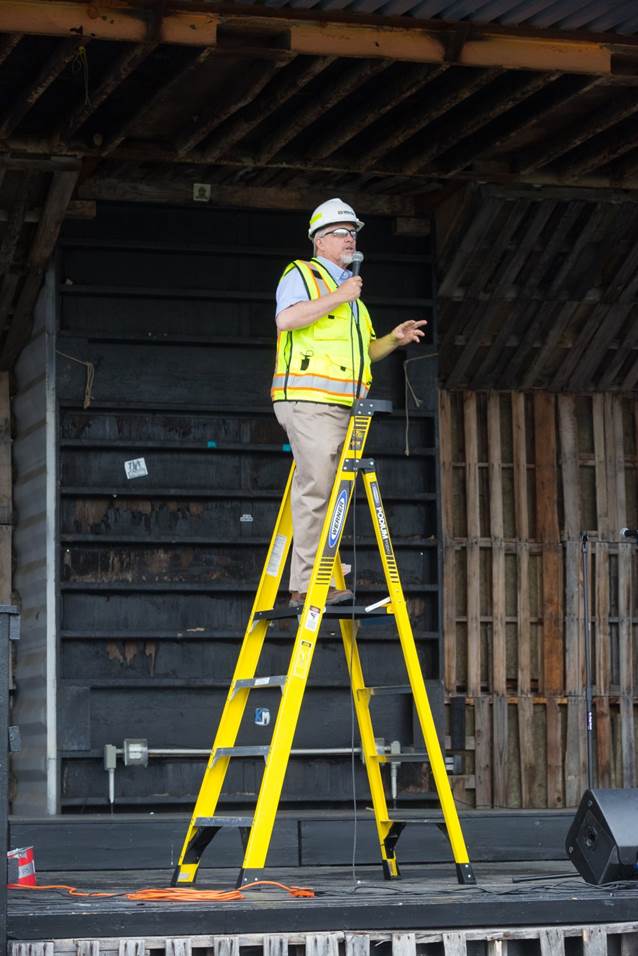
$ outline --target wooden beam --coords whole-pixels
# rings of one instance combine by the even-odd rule
[[[32,323],[32,315],[46,265],[53,251],[69,203],[79,177],[79,171],[55,173],[49,190],[43,215],[39,223],[29,255],[29,270],[18,299],[11,324],[0,357],[0,369],[10,369],[28,339]]]
[[[179,134],[176,139],[176,149],[180,157],[190,153],[193,148],[208,137],[211,132],[236,113],[252,102],[272,80],[277,72],[288,64],[282,60],[268,63],[258,60],[250,65],[240,64],[240,69],[243,75],[241,84],[233,84],[233,96],[223,96],[222,103],[216,102],[207,109],[203,117],[199,117]],[[269,102],[262,106],[264,119],[273,108]]]
[[[106,100],[148,57],[157,48],[157,43],[153,43],[140,44],[126,50],[120,55],[95,89],[91,90],[88,102],[83,102],[76,106],[59,125],[52,138],[53,143],[69,139]]]
[[[463,78],[460,83],[429,103],[424,109],[416,111],[412,109],[406,110],[400,125],[396,125],[376,147],[367,151],[362,166],[364,170],[371,170],[380,159],[393,151],[433,121],[461,103],[494,80],[500,71],[496,70],[485,70]]]
[[[602,77],[585,77],[563,76],[559,81],[551,85],[534,103],[534,108],[522,115],[520,109],[511,115],[507,114],[494,123],[480,135],[456,149],[446,157],[442,164],[446,175],[454,175],[487,153],[499,150],[525,135],[529,131],[544,123],[546,119],[559,110],[563,111],[571,108],[574,102],[602,82]]]
[[[362,64],[354,64],[346,66],[339,78],[295,113],[273,134],[267,137],[260,149],[256,160],[259,165],[269,160],[300,133],[323,116],[328,111],[367,82],[389,67],[391,62],[373,61]]]
[[[105,178],[97,178],[84,181],[78,190],[81,199],[178,204],[192,203],[193,183],[189,182],[122,181]],[[306,215],[309,208],[325,199],[325,189],[320,188],[258,187],[242,186],[240,190],[236,186],[212,185],[211,205],[238,208],[286,209],[303,211]],[[412,197],[402,197],[375,195],[368,191],[354,191],[348,193],[349,199],[358,210],[373,215],[419,217],[423,212],[423,205],[421,201]]]
[[[310,155],[320,158],[326,158],[365,129],[380,119],[388,112],[395,109],[403,101],[429,85],[450,67],[446,64],[427,70],[421,64],[408,67],[408,71],[398,79],[384,85],[361,115],[353,115],[347,124],[344,124],[331,135],[322,137],[321,141]]]
[[[274,79],[268,93],[268,114],[273,112],[298,93],[336,60],[332,57],[313,58],[308,63],[304,58],[293,63],[290,69],[278,74]],[[212,163],[219,159],[229,148],[243,139],[266,119],[265,111],[261,103],[254,103],[240,114],[227,122],[225,128],[215,136],[214,140],[203,153],[208,163]]]
[[[511,110],[526,99],[556,80],[561,75],[557,73],[542,73],[537,75],[524,74],[522,82],[514,78],[507,78],[511,90],[507,93],[496,83],[493,90],[488,90],[488,95],[475,104],[471,114],[461,119],[453,114],[448,119],[446,129],[438,135],[424,150],[420,150],[412,159],[403,164],[406,172],[428,169],[435,158],[448,152],[459,142],[471,139],[476,132],[490,123],[502,114]]]
[[[332,11],[321,17],[315,12],[234,6],[214,12],[206,2],[190,3],[187,8],[175,3],[167,3],[160,25],[149,14],[147,5],[139,0],[102,0],[96,5],[65,0],[3,0],[0,10],[0,31],[57,36],[75,36],[142,43],[156,39],[164,43],[194,46],[233,45],[240,29],[271,34],[270,46],[279,34],[281,47],[300,54],[372,58],[438,63],[453,62],[463,66],[569,72],[614,76],[635,73],[636,41],[628,36],[611,43],[608,36],[578,37],[559,31],[516,30],[476,24],[463,36],[447,24],[409,19],[353,16]],[[232,26],[233,36],[226,41],[219,27]]]
[[[56,78],[60,75],[67,65],[76,55],[80,47],[84,45],[86,41],[76,38],[71,38],[57,45],[52,55],[48,58],[31,84],[14,99],[11,107],[0,122],[0,140],[5,140],[16,128]]]
[[[518,169],[525,174],[553,162],[557,158],[567,153],[630,116],[638,111],[638,97],[635,90],[630,90],[625,95],[619,94],[610,102],[599,108],[593,116],[584,121],[582,117],[556,134],[552,143],[543,142],[526,152],[517,162]],[[567,164],[566,172],[574,172]]]
[[[601,141],[597,140],[587,149],[581,150],[570,160],[569,155],[558,168],[559,175],[566,175],[572,178],[583,177],[592,170],[610,164],[625,154],[635,151],[637,147],[638,120],[630,118],[627,122],[620,122],[618,126],[608,131]],[[633,112],[638,112],[637,102]]]
[[[23,35],[19,33],[14,33],[12,34],[6,34],[0,38],[0,64],[2,64],[10,55],[21,40]]]
[[[123,122],[117,130],[111,131],[106,144],[97,154],[105,156],[110,155],[126,139],[129,134],[149,112],[161,106],[176,88],[182,83],[186,84],[203,63],[205,63],[214,52],[213,47],[206,47],[193,55],[187,64],[180,69],[147,101],[140,106],[128,119]]]

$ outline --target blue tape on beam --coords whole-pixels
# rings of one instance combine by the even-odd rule
[[[207,443],[207,447],[210,448],[217,448],[217,442],[213,440],[209,440]]]

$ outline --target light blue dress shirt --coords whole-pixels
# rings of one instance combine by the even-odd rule
[[[280,280],[276,292],[276,316],[287,308],[301,301],[308,301],[308,294],[302,277],[297,269],[291,269],[289,273]],[[352,276],[352,272],[319,255],[317,259],[328,271],[337,284],[340,285]]]

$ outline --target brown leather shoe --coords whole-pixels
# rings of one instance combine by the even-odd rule
[[[326,605],[333,605],[342,603],[351,600],[353,596],[352,591],[348,589],[342,590],[337,590],[336,588],[330,587],[328,593],[326,600]]]
[[[296,591],[290,592],[289,606],[293,608],[300,608],[305,604],[306,594]]]

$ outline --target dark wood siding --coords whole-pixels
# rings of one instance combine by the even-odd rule
[[[68,226],[60,246],[58,277],[60,327],[58,345],[61,636],[60,731],[63,809],[106,805],[107,786],[101,755],[106,743],[121,745],[125,737],[146,737],[151,748],[209,748],[258,580],[290,460],[285,438],[272,413],[268,389],[274,361],[274,287],[286,261],[310,250],[304,236],[304,216],[288,213],[178,209],[103,204],[94,223]],[[410,381],[423,406],[410,412],[408,457],[405,452],[403,352],[376,367],[374,396],[392,399],[398,412],[375,422],[369,451],[377,453],[380,478],[427,677],[440,677],[438,590],[435,394],[436,357],[410,365]],[[366,297],[379,335],[407,317],[432,317],[429,239],[395,237],[391,220],[370,220],[364,233]],[[349,747],[351,737],[350,700],[340,638],[332,626],[320,642],[295,744],[298,748]],[[203,757],[152,757],[148,768],[118,768],[115,799],[119,807],[166,807],[192,804],[200,781]],[[333,806],[351,799],[350,759],[312,757],[292,759],[283,800]],[[405,679],[397,642],[389,654],[387,625],[362,631],[362,652],[371,682],[395,683]],[[371,601],[383,596],[382,577],[361,495],[358,506],[357,589]],[[377,735],[412,744],[411,701],[404,697],[382,697],[375,712]],[[226,802],[236,804],[250,800],[259,782],[261,761],[235,761],[226,785]],[[292,633],[285,624],[271,631],[260,673],[285,672]],[[239,742],[266,743],[269,731],[253,724],[255,706],[278,707],[273,691],[253,694]],[[144,457],[148,476],[128,480],[123,462]],[[360,764],[356,763],[361,797],[368,792]],[[417,354],[433,353],[433,322],[428,342]],[[414,788],[414,769],[407,782],[422,798],[425,786]],[[350,535],[342,558],[353,561]]]

